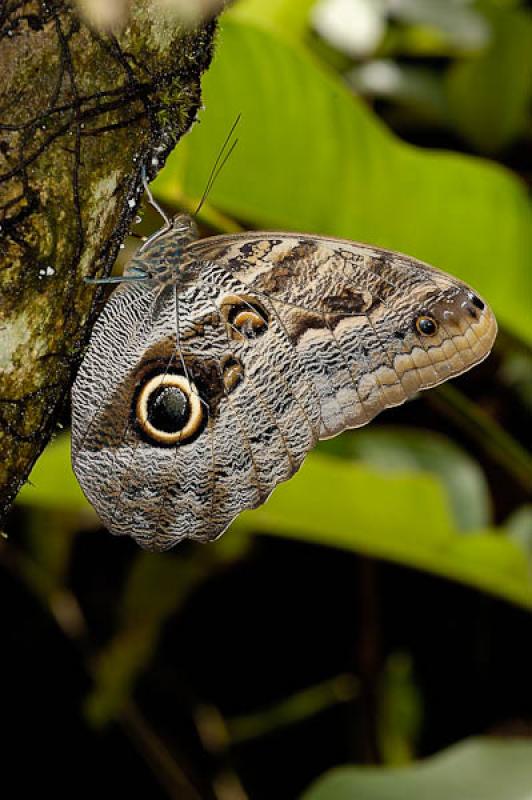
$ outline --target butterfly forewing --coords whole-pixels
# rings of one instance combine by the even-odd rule
[[[194,243],[190,249],[195,259],[210,259],[223,266],[248,286],[249,290],[273,304],[306,371],[318,388],[322,407],[322,437],[365,424],[384,408],[400,404],[420,390],[431,387],[472,367],[489,353],[496,334],[496,324],[491,309],[462,282],[421,262],[401,254],[343,240],[288,234],[258,232],[254,234],[214,237]],[[436,330],[428,336],[419,331],[419,320],[425,316],[435,319]]]

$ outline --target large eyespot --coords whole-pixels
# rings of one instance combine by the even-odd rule
[[[438,329],[438,323],[431,317],[423,315],[416,319],[415,323],[416,329],[418,333],[424,336],[432,337],[437,333]]]
[[[197,390],[184,376],[177,374],[155,374],[142,386],[136,397],[135,408],[135,416],[142,432],[151,440],[164,445],[172,445],[189,441],[201,432],[205,419],[205,411]]]
[[[255,298],[236,295],[223,298],[221,305],[221,309],[224,317],[233,335],[238,334],[248,339],[256,338],[266,332],[269,320],[269,316],[266,310]]]

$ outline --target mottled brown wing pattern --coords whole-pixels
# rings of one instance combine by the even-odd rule
[[[496,334],[495,319],[488,307],[468,286],[448,275],[410,257],[353,242],[294,234],[259,233],[211,238],[190,245],[191,258],[216,262],[240,280],[277,315],[293,347],[294,359],[317,388],[321,407],[321,438],[337,434],[346,428],[364,425],[383,409],[400,404],[420,390],[434,386],[471,368],[489,353]],[[438,329],[431,335],[421,334],[416,322],[425,315],[435,320]]]
[[[493,316],[481,299],[459,281],[410,258],[350,242],[291,234],[263,233],[221,237],[190,243],[190,236],[179,239],[174,233],[156,240],[153,247],[134,260],[137,269],[146,269],[146,282],[121,285],[111,296],[99,319],[73,389],[73,465],[84,491],[111,532],[132,535],[144,548],[163,550],[186,538],[204,541],[218,537],[241,510],[261,505],[278,483],[287,480],[299,467],[317,440],[366,423],[378,412],[467,369],[487,355],[497,330]]]
[[[123,286],[114,293],[95,326],[92,341],[73,390],[73,465],[85,492],[111,532],[132,535],[144,548],[164,550],[184,538],[204,540],[216,538],[243,508],[253,508],[265,501],[275,486],[292,475],[316,441],[319,433],[319,405],[308,393],[309,382],[292,375],[292,350],[274,314],[268,321],[263,333],[249,338],[239,332],[240,322],[225,317],[224,299],[234,298],[232,308],[246,296],[244,285],[221,269],[206,268],[203,282],[180,293],[178,316],[174,287],[158,288],[157,313],[152,310],[149,325],[137,317],[140,287]],[[174,374],[187,375],[205,406],[205,423],[192,439],[169,448],[144,436],[132,414],[136,394],[154,375],[166,377]],[[138,333],[120,338],[120,357],[112,356],[114,334],[126,326],[137,325]],[[141,302],[143,312],[150,315],[150,301]]]

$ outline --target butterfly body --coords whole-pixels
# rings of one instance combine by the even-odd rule
[[[84,491],[112,533],[132,535],[143,547],[162,550],[187,537],[203,541],[217,538],[241,510],[262,504],[277,484],[291,477],[316,441],[365,424],[384,408],[398,405],[418,392],[463,372],[487,356],[496,335],[496,322],[487,305],[460,281],[404,255],[342,240],[296,234],[259,232],[197,240],[193,221],[181,214],[172,226],[132,261],[124,282],[115,290],[95,326],[89,347],[73,389],[73,465]]]

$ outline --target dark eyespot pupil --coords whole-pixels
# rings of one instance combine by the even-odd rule
[[[436,333],[437,327],[436,322],[429,317],[420,317],[417,321],[417,327],[420,333],[430,336]]]
[[[474,295],[471,296],[471,301],[475,307],[479,309],[479,310],[483,310],[485,306],[483,302],[478,296]]]
[[[155,429],[168,433],[176,433],[184,427],[188,419],[190,412],[189,402],[184,392],[176,386],[164,386],[152,392],[148,402],[148,407],[147,412],[148,420]]]

